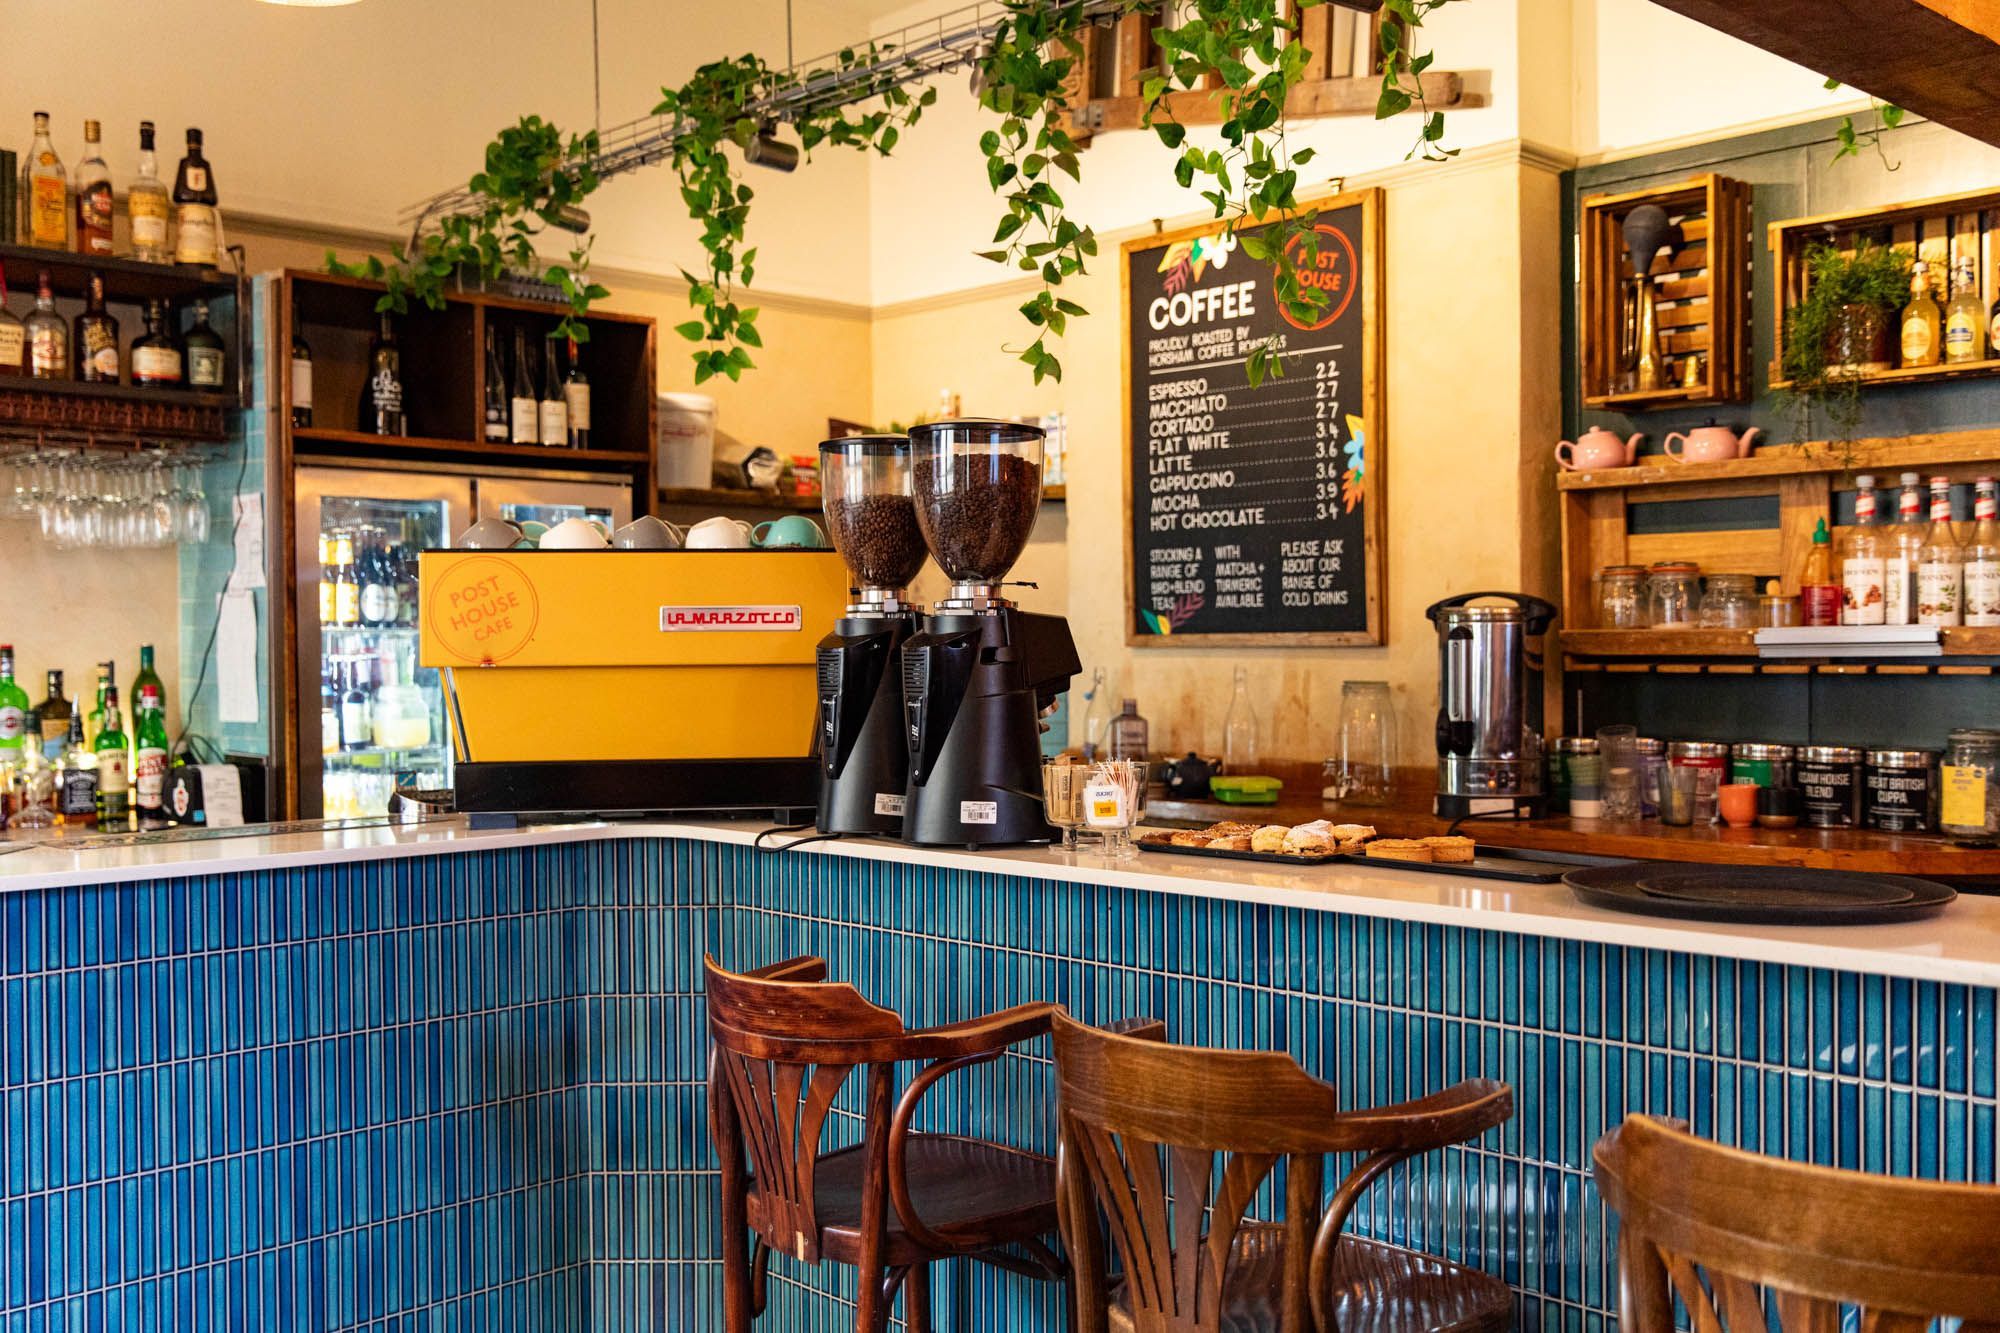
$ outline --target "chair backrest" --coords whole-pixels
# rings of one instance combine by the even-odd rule
[[[768,1246],[807,1262],[818,1261],[820,1228],[815,1209],[815,1167],[830,1110],[848,1076],[858,1067],[894,1060],[905,1029],[899,1015],[870,1003],[849,985],[825,982],[825,962],[810,958],[796,959],[747,974],[729,972],[709,957],[704,961],[712,1042],[710,1094],[719,1151],[732,1152],[739,1141],[760,1188],[749,1220]],[[886,1126],[869,1125],[866,1131],[886,1133]]]
[[[1288,1331],[1308,1328],[1308,1265],[1318,1222],[1324,1151],[1339,1114],[1335,1091],[1282,1054],[1177,1047],[1089,1028],[1058,1012],[1053,1022],[1065,1180],[1083,1179],[1106,1218],[1125,1272],[1128,1301],[1137,1333],[1211,1333],[1222,1328],[1224,1278],[1248,1208],[1280,1158],[1288,1158],[1284,1269],[1278,1327]],[[1095,1227],[1074,1211],[1083,1195],[1068,1184],[1072,1252],[1095,1236]]]
[[[1708,1333],[1829,1333],[1842,1327],[1842,1306],[1858,1307],[1866,1333],[1915,1333],[1942,1316],[1963,1318],[1965,1330],[2000,1330],[2000,1186],[1918,1181],[1792,1162],[1707,1142],[1657,1117],[1633,1116],[1599,1140],[1594,1153],[1599,1190],[1618,1214],[1621,1328],[1627,1333],[1671,1333],[1676,1295],[1690,1311],[1694,1329]]]

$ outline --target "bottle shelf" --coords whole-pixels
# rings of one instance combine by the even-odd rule
[[[0,263],[10,295],[34,297],[38,273],[47,271],[56,297],[82,299],[90,273],[103,275],[108,302],[130,304],[158,298],[172,302],[236,295],[236,278],[217,269],[146,263],[127,257],[92,256],[15,244],[0,245]]]
[[[622,470],[646,466],[650,456],[645,450],[590,449],[583,450],[430,437],[390,435],[320,427],[294,427],[291,431],[295,452],[317,454],[415,455],[486,460],[533,460],[551,468],[614,465]]]
[[[775,491],[743,488],[709,488],[663,487],[657,493],[660,506],[713,507],[723,509],[767,509],[811,513],[818,513],[822,509],[824,496],[820,495],[803,496]]]
[[[1559,631],[1559,641],[1565,654],[1587,657],[1661,659],[1684,658],[1758,658],[1754,629],[1654,629],[1572,629]],[[1941,656],[2000,656],[2000,627],[1948,627],[1941,630]],[[1769,659],[1771,666],[1792,665],[1796,660]],[[1915,665],[1911,658],[1897,659],[1896,665]]]
[[[350,763],[372,768],[382,768],[382,761],[391,759],[412,760],[422,763],[442,763],[445,756],[445,747],[434,744],[425,746],[405,748],[373,746],[329,752],[322,755],[323,766],[331,768]]]
[[[229,433],[229,412],[238,405],[234,394],[64,380],[46,380],[12,376],[0,379],[0,426],[64,431],[221,440]]]

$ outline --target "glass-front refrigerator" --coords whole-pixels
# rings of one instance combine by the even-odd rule
[[[305,818],[340,819],[384,814],[397,787],[444,788],[451,784],[451,752],[440,673],[418,664],[417,554],[445,546],[472,521],[473,478],[397,471],[304,466],[297,471],[295,570],[297,619],[296,666],[298,813]]]
[[[550,527],[570,518],[583,518],[600,524],[608,535],[632,521],[630,484],[592,480],[553,480],[483,476],[477,479],[475,492],[478,518],[497,517],[533,533],[523,525],[534,524]]]

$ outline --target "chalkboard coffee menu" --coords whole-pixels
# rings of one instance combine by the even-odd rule
[[[1330,299],[1314,321],[1295,321],[1279,305],[1270,268],[1249,257],[1221,223],[1127,243],[1123,254],[1127,349],[1128,641],[1138,646],[1211,642],[1349,645],[1382,643],[1381,598],[1383,427],[1380,374],[1380,190],[1346,194],[1317,205],[1317,252],[1304,276]],[[1252,389],[1244,366],[1253,351],[1269,342],[1284,353],[1284,374]]]

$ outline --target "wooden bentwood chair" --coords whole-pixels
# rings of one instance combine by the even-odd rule
[[[1595,1172],[1601,1193],[1619,1217],[1620,1328],[1626,1333],[1672,1333],[1678,1295],[1698,1333],[1832,1333],[1842,1327],[1842,1305],[1859,1307],[1862,1333],[1921,1333],[1937,1318],[1962,1318],[1965,1333],[2000,1331],[2000,1187],[1912,1180],[1786,1161],[1701,1140],[1671,1121],[1634,1115],[1596,1143]]]
[[[808,956],[738,975],[705,960],[712,1048],[709,1084],[712,1128],[720,1160],[726,1330],[746,1333],[763,1309],[769,1255],[776,1250],[806,1264],[829,1259],[858,1268],[857,1333],[883,1331],[899,1288],[910,1333],[931,1333],[929,1263],[963,1256],[1046,1280],[1068,1280],[1067,1263],[1042,1239],[1058,1232],[1054,1163],[1050,1158],[972,1137],[915,1132],[912,1119],[924,1094],[949,1073],[996,1059],[1012,1045],[1048,1033],[1051,1005],[1025,1005],[968,1022],[909,1032],[896,1014],[869,1002],[847,984],[827,984],[825,962]],[[820,1152],[821,1135],[839,1090],[856,1069],[866,1070],[863,1142],[841,1150]],[[896,1099],[894,1065],[901,1061],[928,1062]]]
[[[1512,1292],[1492,1276],[1425,1254],[1341,1233],[1346,1219],[1367,1186],[1396,1164],[1420,1152],[1474,1139],[1513,1115],[1512,1091],[1503,1083],[1475,1079],[1409,1103],[1343,1112],[1333,1089],[1283,1054],[1193,1049],[1081,1025],[1059,1011],[1053,1019],[1061,1134],[1059,1179],[1080,1333],[1263,1333],[1411,1333],[1416,1330],[1506,1330],[1512,1327]],[[1281,1157],[1288,1161],[1282,1223],[1245,1221],[1246,1209]],[[1348,1174],[1322,1212],[1323,1158],[1328,1153],[1367,1153]],[[1104,1249],[1096,1219],[1102,1210],[1125,1276],[1114,1297],[1106,1298]]]

